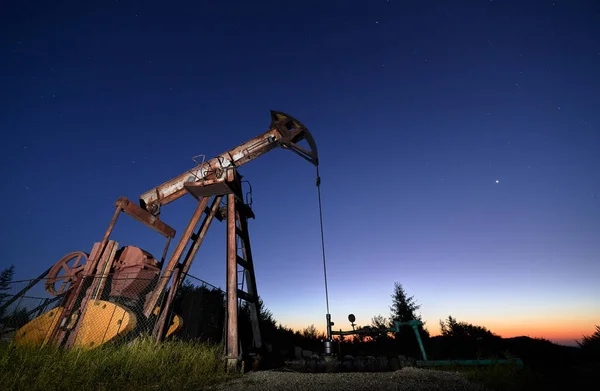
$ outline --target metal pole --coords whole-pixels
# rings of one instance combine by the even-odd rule
[[[235,194],[232,193],[227,195],[227,352],[228,366],[231,367],[236,365],[239,356],[238,331],[237,285],[237,258],[236,233]]]
[[[223,196],[215,196],[211,205],[209,212],[205,217],[196,235],[197,235],[195,243],[190,247],[186,256],[184,260],[182,271],[179,275],[180,284],[187,274],[195,257],[197,252],[203,241],[222,200]]]
[[[151,296],[147,302],[144,309],[144,316],[149,317],[152,312],[159,298],[168,283],[175,268],[196,226],[208,203],[208,197],[203,197],[199,202],[187,226],[170,259],[168,264],[162,274],[155,289],[153,291]]]
[[[416,336],[422,355],[424,361],[426,361],[428,360],[420,334],[418,329],[418,325],[414,323],[412,323],[412,326]]]
[[[52,267],[50,267],[44,272],[35,279],[33,280],[25,287],[11,298],[9,299],[0,306],[0,313],[4,310],[8,308],[8,306],[18,299],[20,297],[25,294],[28,290],[36,284],[48,274]]]
[[[90,276],[94,276],[96,272],[96,268],[99,260],[102,256],[111,233],[122,210],[123,206],[119,199],[115,204],[116,209],[103,238],[98,246],[95,244],[88,259],[89,267],[87,264],[84,270],[84,274],[78,283],[68,295],[66,300],[65,309],[63,310],[57,323],[57,327],[55,327],[49,337],[48,341],[54,342],[58,345],[62,344],[67,334],[67,330],[63,329],[59,330],[68,317],[70,317],[83,286],[88,276],[85,275],[85,271],[88,271]],[[93,250],[97,248],[97,252]]]
[[[169,318],[168,314],[169,314],[172,302],[175,296],[177,288],[179,272],[179,268],[176,268],[173,273],[173,281],[166,301],[163,305],[162,311],[160,316],[155,326],[155,330],[156,342],[161,342],[164,338],[164,334],[166,325]]]

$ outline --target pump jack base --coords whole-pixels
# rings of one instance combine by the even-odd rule
[[[244,361],[238,358],[232,358],[226,357],[225,360],[226,368],[227,372],[232,373],[244,373]]]

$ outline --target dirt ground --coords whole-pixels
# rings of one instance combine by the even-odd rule
[[[260,390],[268,391],[273,390],[288,390],[292,391],[309,390],[345,391],[350,390],[356,391],[369,390],[406,390],[421,391],[438,390],[487,391],[484,387],[467,381],[461,374],[453,372],[436,371],[417,368],[406,368],[393,372],[365,373],[356,372],[338,373],[308,373],[288,372],[271,370],[265,371],[249,372],[241,378],[210,388],[215,391]]]

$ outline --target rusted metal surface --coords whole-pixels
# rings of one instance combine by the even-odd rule
[[[65,333],[66,338],[65,347],[69,348],[73,346],[77,338],[77,334],[81,327],[81,319],[83,318],[88,307],[86,303],[97,298],[98,289],[103,279],[95,277],[102,276],[104,271],[109,263],[114,259],[115,253],[118,247],[118,243],[112,240],[108,240],[95,268],[90,276],[91,283],[78,304],[75,300],[73,303],[74,308],[68,316],[72,318],[69,324],[73,326],[72,329],[68,330],[63,329],[62,331],[70,331],[67,337]]]
[[[74,319],[81,319],[81,315],[76,308],[85,309],[87,303],[91,298],[100,296],[106,283],[106,278],[111,271],[117,249],[117,245],[108,246],[110,236],[119,216],[122,211],[167,238],[167,243],[165,249],[165,256],[171,239],[175,234],[175,230],[150,214],[124,197],[119,197],[115,203],[115,211],[101,242],[95,244],[86,264],[81,279],[76,281],[71,292],[69,292],[65,300],[65,309],[61,315],[60,323],[61,327],[56,328],[50,339],[60,345],[67,337],[66,346],[71,346],[75,339],[79,323]],[[83,287],[83,279],[87,276],[100,276],[100,278],[93,278],[91,284],[86,284],[86,293],[81,300],[77,300],[81,295]],[[66,330],[65,325],[75,323],[75,328],[71,330]],[[155,271],[149,273],[155,275]],[[129,290],[124,288],[124,292]]]
[[[174,293],[180,286],[189,270],[198,250],[204,239],[212,221],[213,220],[222,199],[222,194],[213,198],[210,208],[205,208],[204,210],[205,216],[200,225],[197,232],[190,236],[192,243],[188,250],[188,251],[181,264],[181,273],[177,272],[177,277],[174,276],[171,288]],[[155,328],[154,332],[159,341],[163,336],[167,318],[164,314],[170,310],[171,303],[168,298],[161,310],[161,315]]]
[[[204,239],[217,210],[223,196],[215,196],[209,209],[205,209],[205,216],[198,230],[198,232],[192,235],[191,239],[193,243],[189,248],[187,253],[181,265],[181,273],[179,267],[175,270],[171,287],[170,296],[172,292],[176,292],[181,285],[194,259],[196,254]],[[164,331],[166,327],[167,316],[166,315],[170,310],[172,302],[172,298],[168,297],[161,310],[161,314],[153,332],[159,342],[164,336]]]
[[[161,311],[160,317],[155,325],[155,330],[154,328],[153,333],[156,337],[156,341],[159,342],[163,340],[168,317],[171,305],[174,298],[177,290],[177,285],[179,280],[180,272],[179,268],[176,268],[173,273],[173,282],[170,290],[166,300]]]
[[[152,312],[170,279],[174,270],[177,265],[190,238],[196,226],[206,207],[209,200],[208,198],[203,198],[198,204],[184,232],[173,253],[156,286],[146,304],[144,309],[144,313],[147,318]]]
[[[254,269],[252,253],[250,244],[247,220],[246,216],[238,211],[236,215],[241,233],[240,237],[242,244],[241,249],[243,257],[245,261],[245,265],[244,265],[247,284],[247,292],[249,296],[245,300],[249,301],[250,314],[251,318],[251,323],[253,330],[253,340],[255,348],[260,348],[262,345],[262,340],[260,327],[258,319],[258,295]]]
[[[258,296],[248,234],[247,218],[255,218],[251,208],[245,204],[241,184],[241,177],[237,172],[237,168],[277,147],[291,150],[318,167],[318,155],[314,140],[304,125],[294,118],[282,112],[271,111],[271,124],[266,132],[208,161],[202,160],[196,167],[142,194],[139,199],[139,206],[124,197],[118,198],[115,204],[116,209],[102,240],[95,244],[85,264],[81,263],[66,267],[67,261],[48,269],[53,283],[59,280],[59,270],[65,272],[63,286],[56,288],[47,284],[49,290],[55,294],[65,293],[58,325],[53,331],[50,340],[60,345],[73,346],[90,300],[102,300],[106,296],[117,298],[130,306],[133,300],[145,305],[143,311],[146,318],[150,318],[153,313],[160,316],[154,327],[155,336],[160,340],[164,336],[172,300],[187,273],[203,241],[213,219],[227,219],[227,329],[227,359],[238,360],[241,353],[238,330],[238,299],[247,300],[250,305],[255,347],[262,346],[258,324]],[[167,238],[167,242],[160,262],[143,250],[133,246],[127,246],[118,251],[118,243],[109,239],[121,211]],[[176,231],[159,219],[161,207],[180,198],[188,192],[198,200],[198,204],[173,252],[165,266],[168,249]],[[246,269],[247,292],[238,289],[238,264]],[[238,254],[237,241],[238,235],[242,243],[242,255]],[[227,207],[219,208],[223,196],[227,196]],[[172,286],[166,298],[163,294],[170,281]],[[309,145],[308,150],[297,144],[303,140]],[[159,300],[165,300],[161,305],[160,313],[155,312]],[[206,214],[195,234],[194,232],[203,214]],[[146,295],[158,277],[157,285]],[[210,197],[214,197],[211,206],[207,208]],[[189,243],[189,248],[182,261],[182,256]],[[104,293],[110,282],[110,293]],[[148,284],[140,284],[140,280],[146,280]],[[164,264],[162,275],[160,271]]]
[[[61,305],[64,309],[61,313],[57,322],[59,326],[53,329],[47,339],[49,343],[61,344],[67,334],[67,330],[64,326],[70,316],[85,281],[85,277],[93,274],[91,258],[92,259],[99,256],[101,242],[96,242],[93,246],[83,271],[83,276],[84,278],[76,280],[76,285],[70,290],[65,295]]]
[[[225,175],[221,178],[217,179],[213,179],[207,180],[203,182],[193,182],[185,183],[184,186],[185,190],[197,199],[204,197],[210,197],[216,195],[224,195],[232,193],[232,189],[228,186]]]
[[[89,255],[80,251],[76,251],[66,255],[57,262],[49,271],[45,283],[45,290],[50,294],[55,296],[60,295],[77,285],[77,281],[82,278],[83,271]],[[60,287],[56,287],[56,283],[60,283]]]
[[[164,248],[162,256],[161,257],[160,264],[161,268],[166,258],[170,244],[172,238],[170,237],[168,238]]]
[[[165,205],[186,194],[184,184],[220,178],[224,169],[237,168],[279,146],[293,151],[314,164],[318,166],[318,156],[315,142],[309,131],[297,120],[291,116],[281,112],[271,111],[271,125],[268,131],[214,158],[209,160],[178,176],[140,195],[140,206],[156,216],[160,213],[160,206]],[[307,150],[297,145],[301,140],[306,140],[312,150]]]
[[[172,228],[148,212],[124,197],[117,198],[116,205],[119,205],[125,213],[167,238],[174,238],[176,231]]]
[[[112,240],[109,240],[106,245],[104,250],[99,259],[96,269],[90,277],[92,277],[92,282],[86,293],[86,295],[82,301],[83,306],[83,301],[87,301],[90,298],[94,299],[98,298],[99,287],[102,283],[104,275],[110,267],[113,261],[118,247],[118,243]]]
[[[118,243],[114,242],[111,247],[109,251],[105,251],[103,258],[106,260],[99,265],[98,269],[100,269],[96,275],[100,275],[99,280],[96,285],[92,295],[92,299],[97,299],[101,298],[103,292],[113,264],[114,262],[116,252],[118,247]]]
[[[115,296],[127,298],[133,300],[140,299],[142,295],[147,289],[155,278],[160,274],[159,262],[148,252],[134,246],[125,246],[122,250],[114,262],[112,283],[110,287],[110,296]]]
[[[218,178],[218,174],[221,170],[233,167],[238,167],[250,160],[263,154],[273,149],[278,146],[277,140],[282,138],[281,133],[277,130],[271,130],[243,144],[212,159],[205,162],[202,166],[198,166],[176,177],[141,195],[140,199],[142,207],[150,205],[157,201],[176,194],[182,196],[186,194],[184,187],[185,182],[194,182],[200,180],[197,178],[206,179],[213,179]],[[165,201],[159,203],[165,205]],[[176,199],[170,199],[171,202]]]
[[[235,213],[235,194],[228,194],[227,197],[227,283],[226,287],[227,295],[227,343],[226,350],[227,358],[237,360],[239,356],[238,321],[237,268],[236,218]]]
[[[183,263],[182,272],[180,276],[180,280],[183,281],[183,279],[188,272],[194,259],[197,252],[203,241],[215,215],[223,196],[216,196],[213,200],[210,209],[204,212],[208,212],[201,224],[200,228],[196,234],[196,238],[194,244],[190,248],[185,258]]]

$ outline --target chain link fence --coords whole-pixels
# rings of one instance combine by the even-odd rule
[[[110,342],[123,342],[156,332],[160,311],[169,295],[170,287],[157,297],[155,305],[151,307],[153,292],[161,277],[147,278],[136,277],[128,278],[126,274],[84,277],[70,289],[57,296],[48,294],[43,288],[43,282],[38,283],[24,294],[18,294],[36,280],[15,281],[7,284],[7,288],[0,292],[0,338],[5,341],[12,341],[24,343],[43,344],[51,337],[61,336],[62,343],[87,348],[91,348]],[[226,315],[226,294],[221,289],[188,274],[173,298],[170,310],[166,315],[165,332],[167,336],[185,340],[201,340],[219,343],[223,341]],[[64,316],[64,309],[72,308],[71,313]]]
[[[23,291],[31,284],[35,283],[35,280],[21,280],[4,283],[0,292],[0,340],[5,341],[12,340],[17,329],[18,329],[43,313],[50,310],[59,305],[62,296],[54,296],[47,294],[43,289],[32,289],[27,291],[26,294],[18,294]]]
[[[172,308],[174,314],[180,316],[183,320],[183,324],[180,330],[174,334],[177,338],[185,340],[200,340],[221,343],[224,339],[224,335],[226,316],[226,295],[224,291],[219,288],[204,281],[188,274],[184,280],[176,295]]]

